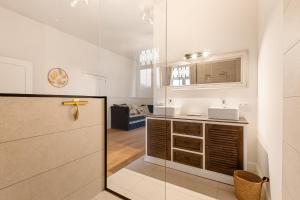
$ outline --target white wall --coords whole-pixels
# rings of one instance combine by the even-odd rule
[[[33,93],[40,94],[87,95],[98,95],[99,93],[95,92],[98,86],[93,85],[98,83],[89,77],[84,76],[83,73],[91,73],[106,77],[107,84],[105,89],[101,88],[101,95],[106,95],[110,98],[109,106],[115,102],[124,103],[135,97],[136,90],[135,81],[136,72],[135,69],[135,61],[116,54],[112,52],[90,43],[51,27],[35,21],[8,10],[0,7],[0,25],[1,29],[0,36],[0,56],[8,57],[28,61],[33,64]],[[54,67],[61,67],[66,70],[70,78],[69,83],[65,88],[57,89],[48,84],[47,75],[48,71]],[[142,103],[152,102],[151,100],[142,98],[135,100]],[[110,115],[107,117],[110,119]]]
[[[100,53],[100,66],[97,70],[97,72],[102,74],[107,77],[109,77],[108,80],[107,94],[108,98],[108,116],[107,120],[108,128],[111,128],[111,112],[110,107],[114,104],[125,104],[123,103],[132,104],[152,104],[152,98],[150,97],[146,98],[138,96],[136,96],[137,91],[136,80],[136,67],[135,61],[126,58],[115,54],[105,49],[101,48]]]
[[[124,57],[117,55],[112,52],[105,49],[101,48],[100,52],[100,66],[101,67],[97,68],[97,72],[104,75],[104,76],[108,77],[109,84],[108,89],[108,96],[113,97],[134,97],[134,94],[135,88],[133,84],[134,78],[135,77],[134,70],[134,61]]]
[[[248,142],[248,157],[251,164],[256,162],[257,103],[257,6],[256,1],[240,0],[228,0],[224,1],[214,0],[174,0],[168,2],[167,55],[168,62],[180,61],[185,53],[193,52],[201,50],[209,50],[212,54],[226,53],[244,50],[248,50],[249,54],[249,87],[236,89],[220,89],[188,90],[184,91],[168,90],[166,94],[164,89],[154,91],[154,102],[157,103],[165,102],[165,95],[168,99],[172,99],[174,104],[182,105],[184,113],[207,113],[207,108],[212,105],[221,103],[221,99],[226,99],[228,104],[247,104],[247,106],[242,108],[242,114],[249,121]],[[164,20],[161,21],[161,26],[157,25],[154,33],[155,37],[156,45],[163,47],[164,36],[163,29]],[[164,57],[164,51],[161,51],[161,57]],[[165,13],[160,8],[162,17]]]
[[[5,9],[0,7],[0,25],[1,29],[0,36],[0,55],[2,56],[9,57],[22,60],[26,60],[34,63],[34,67],[33,71],[34,75],[33,81],[40,84],[34,84],[33,90],[40,93],[43,89],[44,54],[42,50],[44,49],[44,43],[42,42],[44,38],[44,26],[29,19],[16,14]],[[36,75],[39,74],[39,76]]]
[[[64,89],[56,89],[49,85],[47,81],[47,74],[50,68],[59,66],[70,70],[94,73],[108,77],[110,83],[109,88],[111,95],[127,96],[131,96],[132,90],[132,82],[131,84],[132,75],[133,61],[101,48],[97,46],[48,26],[32,20],[0,7],[0,17],[1,35],[0,40],[1,44],[0,51],[0,55],[29,61],[33,63],[34,67],[34,93],[73,93],[71,86]],[[69,81],[77,81],[72,79]]]
[[[259,44],[259,80],[258,111],[258,158],[258,170],[265,175],[269,175],[271,180],[268,193],[273,200],[281,199],[282,193],[282,106],[283,84],[283,65],[282,52],[283,46],[282,39],[283,17],[283,6],[281,0],[259,0],[258,8],[259,6]]]
[[[89,81],[85,80],[82,74],[86,72],[95,73],[97,72],[97,69],[100,65],[100,59],[98,55],[99,49],[97,46],[79,39],[70,35],[48,26],[44,26],[43,31],[44,39],[40,42],[42,42],[44,46],[40,51],[43,53],[44,57],[43,62],[41,66],[34,66],[34,68],[39,68],[43,71],[34,75],[36,76],[42,76],[42,83],[36,82],[35,81],[34,85],[40,84],[44,85],[41,91],[35,91],[33,92],[52,94],[74,94],[97,95],[89,89],[89,84],[93,84]],[[60,67],[65,69],[69,75],[69,84],[64,88],[58,89],[53,87],[48,83],[47,76],[48,71],[54,67]]]

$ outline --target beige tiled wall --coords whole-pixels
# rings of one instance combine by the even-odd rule
[[[62,101],[72,100],[69,98],[62,98],[4,97],[0,97],[0,200],[80,200],[89,200],[103,190],[104,185],[104,135],[105,129],[104,114],[104,99],[84,99],[89,101],[89,105],[80,106],[80,115],[78,121],[74,121],[72,114],[73,110],[72,106],[63,106]]]
[[[284,20],[285,41],[284,62],[284,133],[283,156],[283,200],[297,200],[300,196],[300,183],[299,179],[300,175],[300,122],[299,118],[300,110],[300,0],[285,0],[284,4],[285,6],[284,13],[285,11]]]

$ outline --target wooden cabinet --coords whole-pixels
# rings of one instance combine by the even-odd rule
[[[169,160],[171,160],[171,122],[167,120],[148,119],[147,122],[147,155],[158,158]]]
[[[241,120],[241,123],[235,122],[219,122],[211,120],[203,121],[190,120],[184,119],[184,120],[168,118],[147,118],[147,152],[146,161],[152,162],[158,164],[166,165],[177,170],[209,178],[214,177],[215,180],[229,184],[232,184],[232,177],[234,170],[245,170],[244,165],[247,161],[244,157],[246,153],[244,150],[244,141],[246,141],[246,128],[247,122]],[[169,161],[167,162],[162,162],[161,159]]]
[[[214,124],[206,124],[205,129],[205,169],[212,171],[221,173],[229,175],[233,175],[234,170],[243,169],[243,127],[239,126],[235,126]]]

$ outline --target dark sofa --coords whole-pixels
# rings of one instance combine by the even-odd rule
[[[111,107],[111,128],[116,129],[126,130],[127,131],[135,129],[141,127],[145,126],[145,115],[141,114],[137,115],[131,115],[129,106],[125,105],[114,105],[112,106]],[[150,113],[153,113],[153,105],[147,105],[148,109]]]

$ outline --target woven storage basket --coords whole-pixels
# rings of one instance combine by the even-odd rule
[[[263,183],[267,182],[270,180],[266,177],[262,178],[252,173],[246,171],[240,170],[236,170],[234,173],[234,182],[235,194],[238,199],[239,200],[260,200],[262,187]]]

